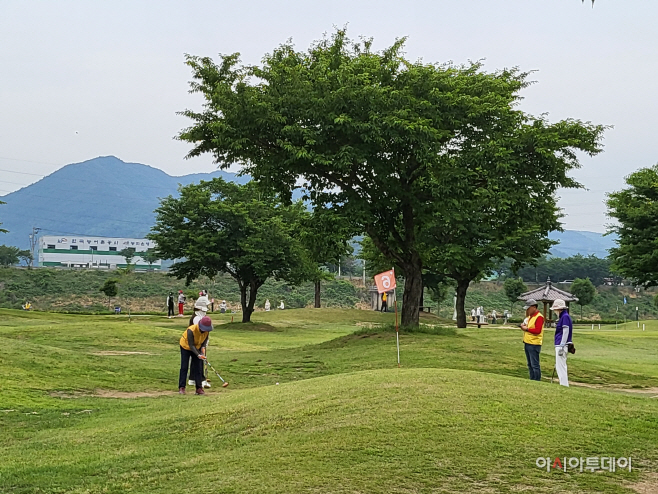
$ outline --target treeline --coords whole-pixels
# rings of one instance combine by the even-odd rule
[[[588,256],[576,255],[568,258],[543,257],[538,260],[536,266],[526,266],[517,271],[516,276],[521,277],[526,283],[543,283],[550,277],[551,281],[556,282],[572,281],[578,278],[584,279],[588,277],[595,286],[605,285],[607,280],[614,280],[619,283],[620,278],[611,272],[611,261],[606,258],[602,259],[592,255]],[[505,266],[503,274],[507,277],[515,275],[509,266]]]

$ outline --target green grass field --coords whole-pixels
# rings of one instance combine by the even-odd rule
[[[568,389],[549,382],[553,367],[552,332],[547,330],[542,361],[545,382],[529,382],[519,331],[512,328],[453,329],[448,322],[427,316],[420,330],[400,335],[402,368],[397,369],[392,315],[355,310],[303,309],[254,314],[253,324],[230,323],[230,315],[216,316],[208,356],[231,386],[222,389],[217,378],[206,397],[176,395],[179,360],[178,342],[186,320],[155,317],[91,316],[0,311],[0,493],[117,493],[122,492],[321,493],[567,492],[642,493],[658,491],[658,322],[648,320],[645,332],[632,325],[576,329],[577,354],[569,359],[570,377],[574,384]],[[632,456],[634,471],[566,473],[536,468],[536,458]]]

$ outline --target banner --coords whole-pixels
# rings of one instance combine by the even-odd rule
[[[383,272],[374,276],[374,278],[379,294],[386,292],[396,289],[396,280],[394,270],[393,268],[392,270]]]

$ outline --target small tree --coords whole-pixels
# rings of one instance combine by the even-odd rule
[[[162,200],[157,212],[156,224],[148,237],[157,242],[157,250],[162,259],[180,259],[170,268],[177,278],[185,278],[187,284],[202,274],[212,278],[221,273],[227,273],[239,284],[244,323],[249,321],[253,312],[258,290],[269,277],[295,284],[310,278],[312,267],[308,254],[299,238],[302,221],[309,214],[301,202],[288,205],[283,204],[273,192],[261,188],[254,181],[244,185],[226,182],[220,178],[181,187],[178,199],[170,196]]]
[[[152,268],[153,263],[154,263],[161,259],[159,255],[154,248],[149,248],[148,250],[139,253],[139,257],[141,257],[144,261],[148,263],[150,271]]]
[[[0,266],[7,267],[12,266],[18,264],[20,260],[24,260],[25,262],[29,262],[32,258],[31,252],[28,250],[22,250],[17,247],[4,245],[0,245]]]
[[[581,321],[583,317],[582,313],[584,305],[589,305],[593,301],[595,296],[597,292],[595,287],[589,278],[582,279],[577,277],[574,281],[571,287],[571,292],[574,296],[578,298],[578,303],[581,308]]]
[[[123,256],[125,258],[126,262],[126,270],[129,271],[133,268],[132,261],[135,256],[136,250],[134,247],[128,247],[119,251],[119,255]]]
[[[503,287],[507,297],[510,302],[510,310],[512,310],[514,303],[518,301],[518,297],[523,293],[527,291],[527,287],[524,283],[521,278],[509,278],[505,280]]]
[[[111,309],[111,298],[118,296],[118,287],[119,279],[107,279],[100,289],[101,292],[105,294],[108,298],[108,309]]]

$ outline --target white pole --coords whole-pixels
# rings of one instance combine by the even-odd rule
[[[643,331],[645,331],[645,324],[643,323],[642,327],[643,325]]]
[[[594,324],[592,324],[592,328],[590,329],[594,330]]]
[[[398,367],[400,367],[400,358],[399,339],[399,334],[396,330],[396,337],[397,351],[397,355]]]
[[[598,328],[599,329],[601,329],[601,325],[599,323]]]

